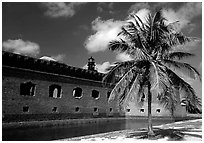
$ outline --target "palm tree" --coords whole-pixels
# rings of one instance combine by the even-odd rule
[[[162,13],[162,9],[152,16],[151,13],[148,14],[145,21],[135,14],[130,14],[126,24],[121,27],[121,32],[117,34],[120,38],[109,43],[109,50],[124,53],[130,56],[132,60],[121,62],[117,62],[107,70],[109,70],[103,80],[104,83],[113,83],[113,88],[109,98],[109,102],[117,97],[120,107],[126,108],[129,101],[133,100],[139,103],[143,103],[143,97],[144,93],[147,94],[148,106],[148,135],[150,136],[154,135],[152,128],[152,121],[151,108],[152,96],[156,96],[163,105],[173,113],[178,103],[179,93],[183,92],[183,98],[187,107],[187,109],[192,108],[196,109],[201,106],[201,102],[191,85],[180,76],[177,71],[181,71],[185,73],[190,77],[195,79],[198,78],[201,80],[201,76],[197,70],[189,64],[184,62],[178,61],[195,55],[185,51],[185,48],[175,48],[181,45],[185,46],[186,43],[196,40],[196,38],[188,37],[184,36],[181,32],[175,30],[174,24],[178,22],[168,24]]]

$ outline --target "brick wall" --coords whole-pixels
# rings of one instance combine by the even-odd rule
[[[47,74],[23,69],[4,67],[2,72],[3,76],[2,85],[2,108],[4,120],[27,120],[27,119],[31,120],[38,116],[38,120],[42,120],[46,117],[52,119],[56,117],[56,119],[65,118],[99,117],[104,116],[118,116],[119,112],[117,107],[116,102],[108,103],[107,100],[107,93],[110,89],[102,86],[100,82],[74,78],[72,77],[64,77],[59,75]],[[25,82],[32,82],[35,86],[35,92],[34,96],[28,96],[20,95],[20,84]],[[60,86],[62,90],[60,98],[49,97],[49,86],[54,84]],[[73,89],[79,86],[82,90],[82,96],[80,99],[76,99],[73,95]],[[91,95],[93,90],[99,91],[99,99],[94,99]],[[28,106],[28,111],[23,111],[23,108],[27,108]],[[97,111],[94,111],[94,108],[97,108]],[[78,110],[75,109],[78,108]]]

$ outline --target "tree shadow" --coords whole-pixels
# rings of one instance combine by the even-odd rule
[[[168,137],[167,141],[180,141],[184,140],[184,136],[187,135],[193,137],[202,138],[202,135],[192,134],[194,133],[189,133],[190,132],[201,132],[199,131],[192,130],[192,128],[184,128],[174,129],[170,129],[164,128],[166,129],[157,128],[153,128],[153,130],[155,134],[154,136],[150,137],[149,138],[148,133],[146,129],[141,129],[139,130],[144,132],[140,132],[132,133],[128,135],[127,134],[127,138],[131,138],[144,139],[148,139],[155,140],[163,138]],[[189,132],[187,133],[185,132]]]

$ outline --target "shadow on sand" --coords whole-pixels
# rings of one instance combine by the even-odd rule
[[[153,137],[148,137],[147,130],[145,129],[141,129],[139,130],[143,132],[131,133],[126,137],[128,138],[145,139],[158,140],[156,139],[167,138],[165,137],[169,138],[166,140],[171,141],[180,141],[184,140],[184,137],[185,135],[198,138],[202,138],[202,135],[198,135],[194,133],[197,132],[201,132],[197,130],[193,130],[192,128],[187,128],[171,129],[165,129],[157,128],[153,128],[153,130],[155,134]]]

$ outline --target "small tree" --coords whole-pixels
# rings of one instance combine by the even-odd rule
[[[148,102],[148,135],[150,136],[154,135],[152,128],[152,121],[151,108],[152,96],[156,96],[165,107],[171,111],[172,115],[178,101],[179,96],[178,91],[183,91],[187,108],[196,108],[201,105],[200,99],[196,95],[194,90],[191,85],[178,75],[173,69],[173,68],[187,72],[189,77],[196,79],[197,77],[201,79],[199,72],[193,67],[187,63],[178,61],[195,55],[175,47],[179,45],[183,45],[196,39],[194,38],[185,36],[180,32],[176,31],[174,28],[174,23],[168,24],[162,14],[162,9],[152,16],[150,12],[143,22],[138,15],[132,14],[126,24],[122,26],[121,31],[118,35],[121,39],[112,41],[109,44],[109,50],[124,53],[130,56],[132,60],[121,62],[116,62],[114,66],[110,66],[109,71],[102,81],[105,83],[116,83],[109,97],[109,101],[113,100],[116,96],[118,97],[120,106],[124,108],[128,105],[128,102],[132,99],[139,103],[143,102],[142,97],[147,88]]]

